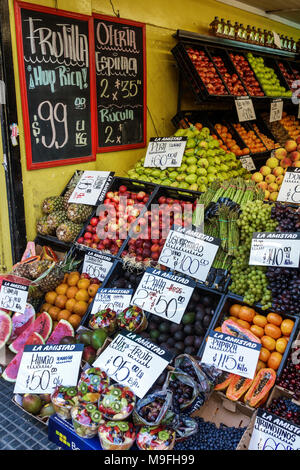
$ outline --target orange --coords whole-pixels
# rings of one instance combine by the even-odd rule
[[[243,305],[239,311],[238,317],[242,320],[246,321],[250,323],[252,322],[254,317],[256,313],[254,309],[251,308]]]
[[[62,309],[64,308],[67,300],[68,300],[66,295],[59,294],[56,299],[55,302],[55,306],[56,306]]]
[[[48,303],[52,305],[55,303],[55,300],[57,296],[57,293],[54,291],[50,291],[46,293],[45,298],[46,303]]]
[[[253,319],[253,324],[254,324],[263,328],[265,327],[265,326],[268,322],[265,316],[258,314],[256,314]]]
[[[275,313],[270,313],[267,315],[267,319],[268,323],[275,324],[273,325],[280,326],[281,324],[283,319],[282,318],[279,314]]]
[[[73,308],[73,313],[78,315],[82,316],[84,315],[86,311],[88,306],[87,302],[83,301],[79,301],[77,302],[76,302]]]
[[[238,314],[242,306],[238,304],[235,304],[231,305],[231,306],[229,310],[230,315],[235,316],[233,317],[238,317]]]
[[[281,324],[280,329],[281,327],[281,331],[284,336],[290,336],[291,333],[293,329],[294,325],[294,321],[293,321],[289,319],[284,319]]]
[[[83,289],[87,290],[90,284],[90,280],[85,278],[78,280],[77,286],[79,289]]]
[[[288,343],[287,339],[283,337],[282,337],[278,339],[277,338],[275,349],[276,347],[276,351],[282,354],[283,354],[285,350]]]
[[[78,328],[79,325],[81,321],[81,317],[79,315],[75,314],[71,314],[68,319],[67,321],[72,325],[75,329]]]
[[[268,360],[270,356],[271,352],[267,349],[264,347],[262,347],[260,352],[259,359],[264,362],[266,363]]]
[[[57,319],[58,321],[62,319],[66,320],[70,317],[71,313],[71,312],[65,309],[63,310],[61,310],[57,316]]]
[[[277,326],[273,324],[269,323],[268,322],[264,329],[265,335],[269,336],[275,339],[277,339],[281,337],[282,335],[281,329]]]
[[[282,358],[282,354],[276,351],[272,352],[269,358],[267,363],[268,367],[273,368],[271,369],[277,370],[280,364]]]
[[[238,325],[239,323],[243,328],[250,329],[250,323],[242,319],[238,319],[237,321]]]
[[[51,306],[51,304],[49,303],[45,303],[41,306],[40,311],[41,312],[46,311],[47,313],[48,311]]]
[[[94,297],[96,294],[100,286],[101,285],[95,284],[91,284],[88,288],[88,294],[92,297]]]
[[[69,299],[68,299],[65,305],[65,309],[66,309],[71,312],[72,312],[75,304],[76,304],[76,300],[73,298]]]
[[[75,299],[78,301],[83,301],[87,302],[89,299],[89,295],[87,291],[88,290],[83,289],[79,289],[75,296]]]
[[[63,283],[67,283],[67,280],[69,275],[70,274],[66,273],[65,272],[64,277]]]
[[[66,296],[70,299],[71,298],[75,298],[75,296],[78,291],[78,287],[74,286],[70,287],[69,286],[66,292]]]
[[[68,284],[64,283],[60,284],[56,289],[56,293],[59,294],[65,295],[68,288]]]
[[[80,274],[77,272],[73,272],[69,274],[67,282],[69,286],[76,286],[80,278]]]
[[[48,312],[52,319],[52,320],[56,320],[57,316],[59,313],[61,309],[55,306],[52,306],[50,307]]]
[[[262,327],[255,325],[251,325],[250,330],[254,335],[260,338],[263,336],[264,336],[264,329]]]
[[[270,351],[274,351],[275,349],[276,343],[275,339],[269,336],[265,335],[261,338],[261,343],[263,347],[264,347]]]

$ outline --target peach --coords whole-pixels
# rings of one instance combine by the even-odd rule
[[[289,157],[292,161],[293,162],[300,160],[300,153],[298,151],[294,151],[295,152],[291,152],[289,155]]]
[[[286,141],[285,145],[285,149],[288,153],[291,152],[295,151],[297,148],[297,142],[294,140],[290,139]]]
[[[276,176],[276,177],[282,175],[284,173],[284,169],[281,167],[277,167],[273,169],[272,174]]]
[[[274,182],[275,183],[270,183],[268,186],[268,191],[270,191],[270,193],[278,191],[278,184]]]
[[[284,177],[283,175],[279,175],[278,177],[277,175],[275,182],[279,185],[281,185],[282,182]]]
[[[265,179],[265,180],[268,184],[273,183],[274,183],[276,179],[275,175],[271,174],[270,174],[266,176]]]
[[[263,180],[263,176],[260,172],[256,172],[252,175],[251,179],[257,183],[262,182]]]
[[[283,168],[287,168],[291,166],[292,164],[292,163],[291,159],[287,157],[280,161],[280,166]]]
[[[274,157],[269,157],[271,158],[268,158],[266,162],[266,166],[270,167],[272,169],[278,166],[279,166],[279,161],[278,159]]]
[[[279,148],[275,150],[274,155],[278,160],[281,160],[287,156],[287,152],[284,147],[280,148]]]
[[[268,186],[267,182],[263,181],[259,183],[258,182],[256,186],[261,189],[264,190],[266,190]]]
[[[259,170],[262,175],[265,176],[269,175],[271,172],[271,168],[267,166],[265,166],[265,165],[261,167],[260,170]]]
[[[274,192],[271,193],[269,199],[269,200],[274,202],[275,200],[276,202],[279,193],[274,191]]]
[[[294,167],[300,167],[300,161],[299,160],[295,162],[291,165]]]
[[[267,201],[269,198],[271,193],[269,192],[271,191],[265,190],[265,197],[264,197]]]
[[[300,136],[297,136],[296,141],[296,142],[299,146],[300,142]]]

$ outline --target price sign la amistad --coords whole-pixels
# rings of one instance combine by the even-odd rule
[[[290,268],[299,268],[300,248],[300,233],[264,232],[254,232],[252,238],[249,265],[285,267]]]

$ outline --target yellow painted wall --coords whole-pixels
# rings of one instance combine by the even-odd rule
[[[112,0],[115,10],[119,12],[121,17],[146,23],[147,53],[147,133],[148,139],[152,136],[170,135],[174,130],[170,120],[176,113],[177,107],[177,70],[170,50],[176,42],[171,35],[178,29],[182,29],[206,34],[208,30],[208,25],[216,15],[229,19],[233,22],[238,21],[245,25],[249,24],[283,33],[298,39],[300,31],[284,25],[211,0]],[[16,91],[18,110],[18,121],[20,132],[19,140],[21,149],[24,193],[27,231],[28,239],[33,239],[35,235],[35,222],[40,214],[40,204],[45,197],[60,193],[76,168],[82,169],[111,170],[122,177],[130,167],[145,154],[145,150],[141,149],[101,154],[97,156],[97,161],[79,165],[72,165],[47,169],[27,171],[20,94],[19,87]],[[30,3],[77,12],[89,15],[93,12],[114,16],[111,0],[34,0]],[[9,0],[12,34],[12,41],[16,83],[19,84],[15,34],[16,36],[13,8],[13,0]]]
[[[4,273],[9,271],[12,265],[12,258],[10,241],[9,232],[9,217],[7,201],[6,192],[6,187],[5,172],[3,164],[4,162],[3,149],[2,142],[1,127],[0,130],[0,186],[1,190],[0,207],[0,274]]]

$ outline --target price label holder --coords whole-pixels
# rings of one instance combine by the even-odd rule
[[[283,100],[281,99],[275,99],[277,100],[272,100],[270,104],[270,116],[269,120],[270,122],[274,122],[282,119],[283,107]]]
[[[201,361],[203,364],[212,364],[217,368],[246,378],[253,379],[255,375],[256,368],[261,348],[261,344],[252,341],[239,338],[220,332],[210,331],[207,340]]]
[[[196,284],[193,280],[187,278],[183,278],[172,273],[153,268],[148,267],[136,290],[131,301],[131,305],[135,305],[150,313],[154,314],[166,320],[179,324],[185,311]]]
[[[167,167],[179,167],[181,164],[183,155],[186,147],[187,141],[187,136],[178,137],[172,137],[150,138],[144,163],[144,167],[157,168],[165,169]]]
[[[102,254],[94,252],[89,250],[85,255],[83,264],[82,273],[86,273],[92,278],[96,278],[101,281],[103,281],[109,272],[112,266],[113,266],[113,262],[111,258]]]
[[[292,422],[268,412],[260,408],[258,408],[255,421],[254,426],[249,445],[248,450],[300,450],[300,427]]]
[[[300,204],[300,167],[288,167],[278,194],[277,201],[285,202],[289,202],[295,204]]]
[[[24,313],[26,306],[28,294],[29,287],[28,286],[6,280],[4,279],[1,286],[0,293],[0,308],[10,310],[16,312]]]
[[[127,289],[105,288],[99,288],[97,292],[93,302],[91,314],[94,314],[104,309],[109,308],[118,313],[122,312],[125,308],[129,307],[133,292],[133,289]]]
[[[237,97],[235,100],[235,104],[237,112],[239,122],[242,122],[251,120],[255,120],[256,118],[255,112],[253,104],[252,99],[246,96],[244,97]]]
[[[23,352],[14,390],[14,393],[31,393],[35,394],[46,393],[52,393],[56,386],[62,385],[69,386],[76,386],[78,379],[84,345],[82,344],[63,345],[55,344],[47,344],[43,345],[26,345]]]
[[[205,234],[181,227],[177,227],[176,230],[170,230],[167,237],[159,258],[158,263],[180,272],[196,279],[200,281],[205,282],[221,242],[221,240]]]
[[[250,251],[249,265],[264,266],[270,266],[292,268],[299,268],[300,246],[300,232],[289,233],[275,232],[254,232],[252,236],[251,250]]]
[[[93,364],[93,367],[100,367],[110,378],[123,385],[129,386],[132,391],[140,398],[143,398],[148,391],[173,358],[173,356],[170,352],[135,333],[123,331],[116,336],[110,344],[99,356]]]
[[[84,204],[89,205],[96,206],[103,198],[107,191],[109,185],[113,177],[114,173],[110,172],[100,171],[84,171],[68,201],[70,203]]]

